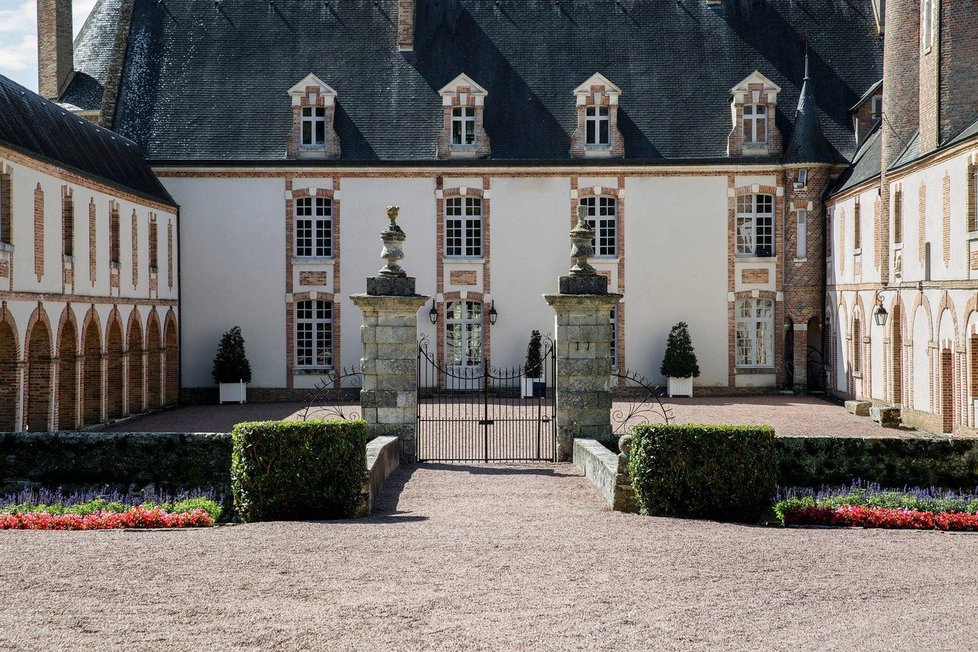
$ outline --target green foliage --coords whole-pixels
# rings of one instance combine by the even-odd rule
[[[543,365],[541,335],[538,330],[532,330],[531,337],[528,346],[524,369],[525,376],[528,378],[541,378],[543,375]]]
[[[826,508],[835,508],[843,506],[861,506],[913,510],[937,513],[978,513],[978,500],[974,496],[960,497],[924,497],[896,490],[873,493],[857,489],[848,493],[826,497],[807,496],[786,498],[775,503],[773,510],[779,522],[784,525],[786,513],[796,509],[821,507]]]
[[[755,522],[770,508],[775,496],[776,487],[777,451],[773,429],[765,426],[744,426],[673,424],[656,424],[635,427],[630,458],[630,471],[638,500],[643,512],[652,515],[695,517],[750,522]]]
[[[351,517],[357,507],[366,470],[366,427],[364,421],[282,421],[248,422],[236,425],[232,431],[233,447],[231,469],[231,483],[235,510],[244,522],[272,520],[314,520]]]
[[[239,327],[235,326],[222,336],[213,365],[212,375],[216,383],[224,383],[251,382],[252,374],[250,364],[245,353],[244,341]]]
[[[700,372],[686,322],[679,322],[672,329],[669,336],[665,355],[659,371],[665,376],[676,378],[698,377]]]
[[[24,503],[9,505],[0,508],[0,514],[43,513],[54,515],[72,514],[85,516],[100,512],[123,513],[133,510],[133,505],[117,501],[109,501],[100,498],[77,504],[47,503],[42,504]],[[141,504],[145,509],[160,508],[164,511],[171,513],[188,513],[196,509],[201,509],[209,514],[216,522],[219,518],[223,509],[218,503],[210,499],[200,497],[186,499],[175,503],[169,502],[146,502]]]

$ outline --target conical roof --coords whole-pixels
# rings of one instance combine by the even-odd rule
[[[814,98],[813,89],[809,73],[809,60],[806,52],[805,61],[805,74],[794,121],[793,130],[783,158],[785,163],[833,163],[838,161],[838,157],[828,143],[823,135]]]

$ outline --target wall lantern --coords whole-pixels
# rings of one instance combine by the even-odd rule
[[[495,325],[498,318],[498,313],[494,306],[494,299],[491,304],[490,308],[488,312],[489,321],[490,325]]]
[[[433,298],[431,307],[428,313],[429,320],[433,325],[437,323],[438,317],[438,312],[435,301]]]
[[[882,292],[878,291],[876,294],[877,305],[874,311],[873,316],[876,324],[882,327],[886,325],[888,313],[883,304]]]

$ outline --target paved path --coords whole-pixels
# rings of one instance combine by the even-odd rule
[[[363,521],[323,523],[271,523],[189,531],[57,533],[45,532],[0,532],[0,650],[637,650],[642,649],[937,650],[978,648],[978,535],[863,530],[773,529],[610,513],[595,489],[570,466],[424,466],[399,469],[386,487],[378,513]]]

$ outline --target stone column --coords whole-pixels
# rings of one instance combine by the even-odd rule
[[[418,369],[417,314],[429,297],[415,294],[415,278],[409,277],[397,263],[403,256],[402,245],[407,236],[396,223],[398,207],[388,207],[389,226],[381,235],[384,246],[382,257],[388,262],[376,276],[367,278],[367,293],[352,295],[351,300],[364,313],[361,329],[362,353],[361,363],[362,383],[360,398],[362,414],[370,434],[378,436],[399,436],[401,443],[401,458],[406,461],[414,461],[416,457],[417,396]]]
[[[573,440],[578,437],[610,438],[612,434],[610,385],[612,365],[610,354],[611,334],[608,314],[624,295],[608,292],[606,277],[597,274],[587,260],[593,255],[593,231],[584,220],[584,206],[578,209],[578,224],[571,232],[573,265],[569,275],[558,278],[558,293],[543,296],[556,312],[557,412],[557,461],[566,462],[572,460]]]

